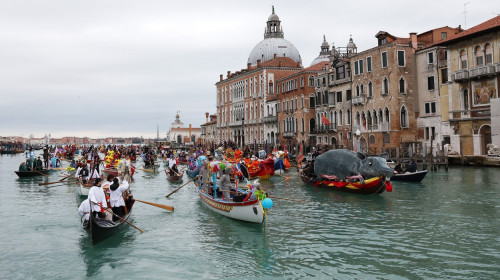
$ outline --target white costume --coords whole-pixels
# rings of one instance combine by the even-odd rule
[[[88,198],[81,203],[78,210],[78,214],[82,217],[84,217],[85,220],[89,220],[90,208],[90,204]]]
[[[100,205],[105,208],[107,208],[107,204],[106,199],[104,192],[102,188],[98,186],[92,186],[89,191],[88,198],[93,204],[93,211],[101,212],[101,207],[98,205]]]
[[[125,206],[125,202],[122,196],[122,194],[123,192],[128,190],[129,189],[129,185],[128,181],[124,180],[123,181],[122,183],[117,189],[113,190],[109,189],[110,195],[110,203],[111,207],[116,207]]]

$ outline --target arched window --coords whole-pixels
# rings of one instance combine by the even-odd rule
[[[332,120],[332,124],[337,124],[338,122],[337,116],[337,112],[334,112]]]
[[[368,87],[368,95],[369,97],[373,97],[373,83],[370,81],[369,80]]]
[[[360,87],[358,84],[356,87],[356,96],[360,96]]]
[[[382,109],[379,109],[378,115],[379,123],[379,124],[383,123],[383,116]]]
[[[406,93],[405,86],[405,81],[403,77],[401,77],[399,81],[399,93]]]
[[[384,78],[382,82],[382,90],[383,94],[388,94],[389,92],[389,82],[387,77],[384,77]]]
[[[493,60],[493,51],[492,47],[490,43],[486,43],[484,48],[485,56],[485,63],[488,64],[492,64]]]
[[[402,106],[400,113],[400,117],[401,127],[406,128],[404,127],[408,127],[408,114],[405,106]]]
[[[272,81],[270,81],[269,84],[269,93],[272,94],[274,93],[274,85]]]
[[[476,66],[482,66],[484,63],[484,54],[480,46],[476,46],[474,49],[475,62]]]
[[[461,50],[460,53],[460,66],[461,70],[463,70],[468,68],[467,58],[467,54],[465,50]]]
[[[314,87],[314,77],[313,76],[309,76],[309,80],[308,85],[310,87]]]
[[[358,125],[359,126],[361,122],[361,120],[360,113],[358,112],[356,112],[356,125]]]
[[[338,126],[339,125],[341,126],[343,122],[343,113],[341,109],[339,112]]]
[[[374,125],[378,124],[378,120],[377,113],[374,109],[373,112],[373,125]]]
[[[385,123],[390,123],[390,113],[388,108],[386,106],[385,110],[384,119]]]
[[[347,111],[347,123],[345,124],[350,125],[351,123],[351,112],[349,108]]]
[[[300,80],[300,87],[304,87],[304,77],[301,77]]]
[[[369,110],[367,113],[367,124],[370,128],[372,125],[372,118],[371,113]]]

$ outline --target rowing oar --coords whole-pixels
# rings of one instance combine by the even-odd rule
[[[153,173],[156,171],[149,169],[144,169],[136,168],[136,170],[139,170]]]
[[[140,200],[136,199],[134,200],[137,201],[147,204],[158,207],[164,209],[171,211],[174,211],[174,207],[166,205],[154,203]]]
[[[171,195],[176,192],[180,189],[185,186],[189,183],[195,179],[192,179],[190,180],[178,188],[167,195],[166,196],[167,198]]]
[[[182,175],[178,173],[174,170],[169,168],[169,170],[173,171],[176,175],[182,177]],[[166,172],[168,171],[166,169],[165,172],[167,174]],[[183,171],[182,169],[181,173]]]
[[[114,213],[108,209],[106,207],[105,211],[112,214],[113,215],[117,217],[121,220],[132,226],[138,230],[142,232],[140,233],[144,233],[145,232],[141,229],[137,227],[128,221],[124,219],[118,215]],[[99,205],[101,208],[103,207]]]
[[[42,175],[48,177],[49,175],[43,173],[36,170],[31,170]]]
[[[39,183],[39,186],[46,185],[61,183],[70,183],[77,182],[77,180],[73,180],[75,181],[59,181],[51,182],[43,183]]]

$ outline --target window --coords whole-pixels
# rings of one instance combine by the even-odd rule
[[[342,126],[343,120],[343,113],[341,109],[339,112],[339,116],[338,123],[341,127]]]
[[[309,76],[309,80],[308,85],[310,87],[314,87],[314,77],[313,76]]]
[[[467,59],[467,55],[465,50],[461,50],[463,51],[460,51],[460,65],[462,70],[466,69],[468,68]]]
[[[269,83],[269,93],[272,94],[274,93],[274,85],[272,81]]]
[[[403,93],[402,94],[406,93],[405,88],[405,81],[403,77],[401,77],[399,81],[399,93]]]
[[[397,51],[398,59],[398,66],[400,67],[404,67],[405,65],[405,51],[403,50],[399,50]]]
[[[443,40],[447,38],[447,32],[441,32],[441,39]]]
[[[301,77],[300,80],[300,86],[301,88],[304,87],[304,77]]]
[[[352,98],[352,94],[350,89],[348,90],[346,90],[346,101],[350,101]]]
[[[329,104],[331,106],[335,105],[335,92],[331,92],[327,94],[329,95],[329,99],[328,97]]]
[[[492,48],[491,44],[487,43],[485,46],[485,54],[486,58],[485,60],[486,64],[492,64],[493,60]]]
[[[359,66],[360,74],[363,74],[364,72],[364,65],[363,60],[359,60]]]
[[[428,79],[428,90],[433,90],[435,89],[434,80],[434,76],[429,76]]]
[[[389,93],[389,83],[387,77],[385,77],[382,82],[382,92],[384,95]]]
[[[434,62],[434,57],[432,52],[429,52],[428,55],[428,64],[433,64]]]
[[[355,75],[359,75],[359,66],[358,61],[355,61],[354,64],[354,71],[355,69],[354,74]]]
[[[482,66],[484,61],[484,58],[482,50],[480,46],[477,46],[474,50],[475,60],[476,66]]]
[[[382,52],[381,57],[382,68],[387,68],[388,64],[387,57],[387,52]]]
[[[448,73],[447,68],[443,68],[442,70],[441,68],[441,72],[442,84],[444,84],[448,82]]]
[[[342,101],[342,93],[340,90],[339,93],[338,91],[336,95],[337,97],[337,103],[341,103]]]
[[[373,95],[373,85],[371,81],[368,83],[368,97],[372,97]]]
[[[280,86],[278,83],[277,88],[277,92],[279,95],[280,91]]]
[[[301,100],[301,108],[304,108],[304,98],[302,95]]]
[[[356,96],[360,96],[360,87],[358,84],[356,87]]]
[[[315,108],[315,98],[314,96],[310,96],[309,99],[309,108]]]
[[[349,125],[351,124],[351,112],[349,108],[347,111],[347,117],[346,124]]]
[[[385,112],[384,113],[385,123],[390,123],[390,113],[388,108],[385,108]]]
[[[429,103],[425,103],[425,113],[427,114],[431,114],[436,113],[436,103],[434,102],[427,102]]]
[[[341,66],[336,68],[336,78],[337,80],[342,79],[346,78],[345,77],[345,70],[344,66]]]
[[[371,72],[372,70],[372,59],[371,57],[367,57],[366,59],[367,67],[367,72]]]
[[[404,105],[401,109],[400,116],[401,127],[405,128],[408,127],[407,111],[405,106]]]
[[[462,93],[462,108],[465,110],[469,110],[469,97],[468,90],[466,89],[464,89]]]

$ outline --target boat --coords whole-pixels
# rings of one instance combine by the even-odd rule
[[[39,176],[43,176],[48,174],[50,170],[48,169],[41,169],[43,170],[29,171],[14,171],[20,178],[31,177]]]
[[[105,173],[115,175],[113,176],[118,177],[118,173],[117,169],[113,168],[106,168],[102,171]],[[135,168],[133,166],[131,169],[131,177],[133,176],[135,172]]]
[[[170,181],[178,181],[182,179],[183,171],[179,171],[176,175],[170,175],[168,171],[166,169],[165,172],[166,176],[167,174],[167,179]]]
[[[391,176],[391,180],[397,181],[416,182],[421,182],[424,178],[426,175],[428,171],[427,170],[423,170],[421,171],[411,172],[399,173],[395,174],[392,178]]]
[[[270,177],[274,175],[275,171],[274,166],[274,160],[270,158],[267,158],[267,159],[263,161],[259,161],[259,165],[257,166],[251,163],[248,167],[246,164],[241,164],[241,169],[245,176],[247,178],[250,180],[259,178],[257,179],[265,180],[270,179]],[[244,173],[247,172],[248,176]]]
[[[89,230],[91,238],[93,245],[94,245],[104,240],[112,235],[118,231],[121,227],[129,218],[132,211],[133,205],[135,201],[132,198],[131,203],[127,203],[127,207],[128,211],[121,219],[115,222],[112,219],[112,214],[107,214],[107,219],[96,219],[94,214],[92,210],[92,202],[91,205],[91,212],[89,216]],[[108,208],[110,212],[112,210]]]
[[[76,182],[76,184],[79,186],[78,191],[79,195],[82,196],[88,196],[90,188],[93,186],[93,183],[87,182],[88,183],[83,183],[81,179]]]
[[[201,200],[208,208],[217,213],[230,218],[243,221],[257,223],[261,223],[265,220],[267,213],[262,206],[260,200],[256,199],[246,201],[236,202],[231,202],[225,201],[220,198],[215,198],[207,193],[201,188],[198,180],[195,180],[195,184],[197,187],[198,194]],[[240,195],[238,200],[243,200]],[[246,193],[244,193],[242,197],[246,197]],[[236,198],[233,199],[237,200]]]
[[[342,181],[330,180],[325,178],[321,181],[317,181],[316,178],[309,177],[301,171],[301,177],[302,181],[308,184],[311,184],[317,187],[338,191],[342,191],[351,193],[366,194],[379,194],[385,191],[392,192],[392,185],[389,180],[382,176],[380,177],[374,177],[369,179],[365,179],[363,183],[359,182],[346,182]]]
[[[200,169],[196,169],[192,170],[191,169],[187,169],[186,172],[187,176],[190,178],[195,178],[197,175],[198,177],[198,175],[200,171]]]

